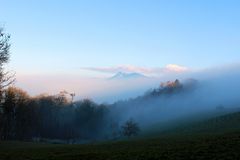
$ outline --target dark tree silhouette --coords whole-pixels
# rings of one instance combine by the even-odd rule
[[[4,64],[8,62],[9,60],[9,53],[10,45],[9,43],[10,35],[5,33],[3,29],[3,28],[0,27],[0,126],[4,125],[2,124],[3,122],[4,116],[3,118],[4,111],[2,107],[2,105],[4,101],[4,89],[8,86],[13,83],[14,79],[14,74],[12,74],[9,72],[4,72],[4,67],[3,69]],[[0,128],[0,140],[2,136],[2,127],[1,127]]]
[[[5,33],[4,34],[3,28],[0,28],[0,65],[1,67],[4,63],[8,62],[9,58],[9,51],[10,45],[9,43],[10,35],[9,35]]]
[[[12,74],[9,72],[4,72],[4,70],[3,65],[9,61],[10,54],[9,53],[10,46],[9,41],[10,39],[10,35],[4,32],[3,28],[0,28],[0,86],[1,94],[3,89],[11,84],[14,80],[14,74]]]
[[[139,126],[138,125],[133,119],[130,119],[124,123],[122,127],[122,132],[123,136],[125,136],[129,138],[133,136],[136,136],[140,130]]]
[[[22,90],[14,87],[8,87],[5,92],[4,95],[5,100],[4,101],[2,105],[2,106],[4,113],[2,121],[4,123],[2,133],[2,139],[15,139],[17,135],[21,135],[22,139],[24,136],[23,131],[27,129],[24,129],[29,126],[30,120],[29,122],[26,118],[28,117],[29,112],[27,108],[27,102],[29,98],[28,94]]]

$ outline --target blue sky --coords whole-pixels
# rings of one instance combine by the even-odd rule
[[[0,23],[12,35],[11,40],[12,46],[11,50],[12,54],[10,65],[18,74],[56,74],[58,73],[89,74],[90,71],[82,70],[81,67],[111,67],[123,65],[130,65],[144,67],[162,67],[168,64],[176,64],[193,68],[205,68],[225,64],[238,63],[240,59],[240,1],[223,0],[175,0],[147,0],[143,1],[137,0],[105,1],[79,0],[43,0],[39,1],[33,0],[1,0]]]

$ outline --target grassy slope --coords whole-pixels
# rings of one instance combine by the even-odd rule
[[[135,139],[127,141],[111,142],[98,144],[78,145],[67,145],[47,144],[15,142],[0,142],[0,159],[19,159],[17,160],[26,159],[45,159],[43,160],[52,159],[65,159],[69,160],[82,159],[117,159],[121,160],[126,159],[132,160],[137,159],[202,159],[240,159],[240,112],[214,118],[201,122],[187,126],[181,127],[167,131],[168,134],[159,134],[159,136],[154,138],[140,139]]]
[[[239,108],[235,108],[230,110],[225,110],[205,112],[187,117],[174,120],[167,123],[158,123],[150,127],[143,132],[141,134],[142,137],[153,137],[161,135],[184,134],[205,134],[214,133],[221,132],[219,133],[230,131],[240,131],[240,112]]]

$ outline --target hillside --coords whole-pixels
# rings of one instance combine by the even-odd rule
[[[176,126],[171,129],[167,129],[167,130],[161,132],[161,134],[168,134],[166,135],[173,134],[216,134],[232,132],[236,132],[240,131],[240,112],[236,112],[234,113],[230,113],[228,114],[215,117],[205,120],[193,123],[181,124],[183,125]]]
[[[202,133],[208,134],[213,133],[219,133],[231,131],[239,131],[240,129],[240,112],[235,112],[237,113],[233,113],[225,115],[220,116],[203,121],[195,124],[182,126],[183,127],[179,127],[176,129],[171,131],[178,132],[178,134],[182,133],[186,133],[190,134],[195,133],[201,134]]]
[[[140,136],[145,137],[154,137],[160,135],[175,135],[208,134],[212,134],[228,132],[240,131],[240,109],[238,108],[232,108],[234,109],[217,110],[210,112],[206,113],[202,113],[199,115],[192,115],[188,117],[186,117],[182,119],[178,119],[171,121],[167,123],[158,123],[151,126],[144,131]]]
[[[58,159],[69,159],[73,160],[80,159],[100,159],[98,160],[109,159],[129,160],[136,159],[142,160],[151,159],[195,159],[193,160],[200,159],[204,160],[207,159],[239,159],[240,157],[240,112],[235,112],[206,120],[182,127],[174,129],[168,132],[169,134],[163,133],[159,133],[158,137],[136,138],[128,140],[124,140],[115,142],[95,143],[83,145],[74,145],[52,144],[37,143],[17,142],[0,142],[0,159],[7,159],[12,160],[17,158],[20,160],[27,159],[32,160],[36,159],[40,160],[51,159],[51,160]],[[170,134],[172,132],[176,134]]]

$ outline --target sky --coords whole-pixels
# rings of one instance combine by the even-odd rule
[[[11,60],[8,67],[17,72],[18,78],[24,75],[31,76],[41,76],[66,75],[96,77],[101,76],[103,68],[110,70],[113,68],[129,68],[136,69],[136,71],[143,69],[150,71],[158,71],[162,69],[169,68],[169,65],[179,69],[197,69],[208,68],[224,64],[240,63],[240,1],[226,0],[180,0],[123,0],[119,1],[109,0],[104,0],[100,1],[96,0],[43,0],[39,1],[33,0],[1,0],[0,13],[0,25],[4,27],[6,31],[11,34]],[[112,70],[117,71],[122,69]]]

